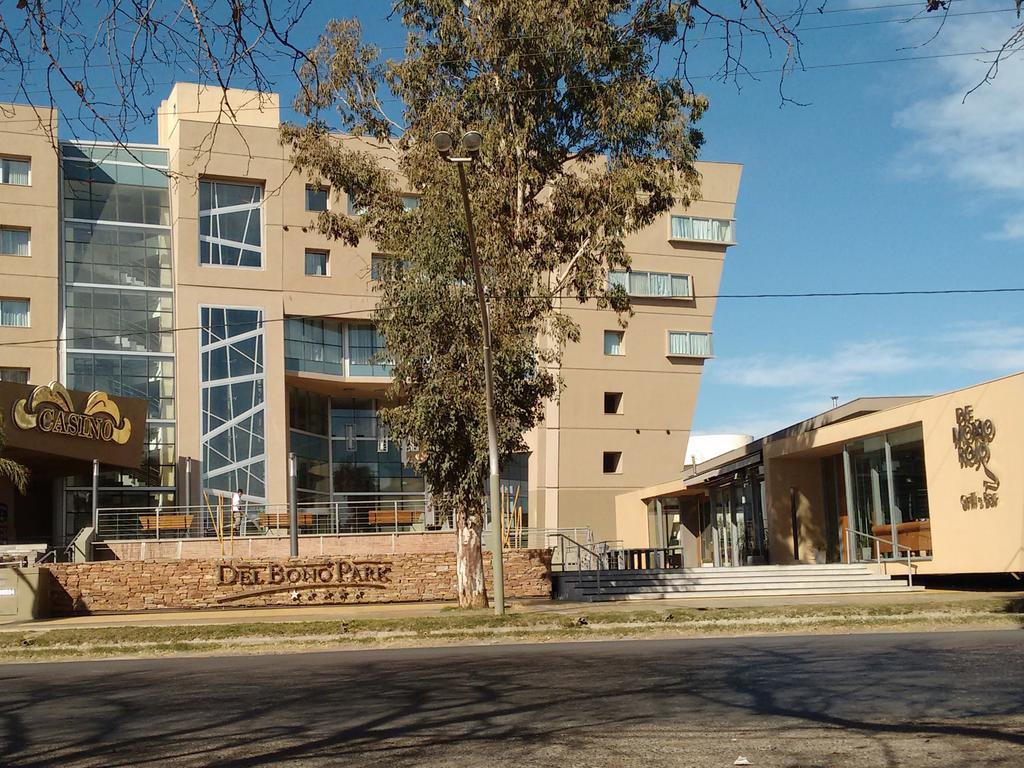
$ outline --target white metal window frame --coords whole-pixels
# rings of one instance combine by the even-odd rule
[[[0,255],[23,258],[31,256],[31,229],[27,227],[7,226],[0,226]],[[26,251],[23,253],[18,253],[13,250],[8,250],[3,246],[5,233],[24,233],[26,236]]]
[[[4,155],[0,157],[0,184],[15,186],[32,186],[32,177],[31,158],[20,156],[8,156]],[[9,181],[10,172],[9,167],[9,163],[23,163],[28,166],[27,175],[27,184],[16,184]]]
[[[205,235],[201,233],[201,223],[199,238],[200,247],[198,255],[200,267],[224,268],[248,270],[264,270],[266,266],[264,242],[266,221],[263,210],[264,188],[262,183],[241,180],[237,181],[218,179],[200,179],[199,184],[212,184],[211,196],[215,195],[216,188],[219,184],[248,187],[259,190],[259,199],[255,202],[214,207],[207,209],[199,208],[198,214],[200,221],[205,217],[216,217],[225,214],[259,211],[260,217],[259,225],[260,245],[255,245],[231,240],[213,235]],[[226,264],[221,261],[203,262],[202,257],[202,242],[215,246],[224,245],[246,251],[258,253],[260,261],[259,266],[236,264]],[[248,220],[245,231],[248,232]],[[217,231],[221,231],[218,223]]]
[[[631,298],[678,299],[690,299],[694,297],[692,276],[684,273],[674,273],[649,270],[611,270],[608,277],[609,286],[621,285]],[[646,275],[650,285],[650,275],[667,278],[670,292],[666,294],[650,293],[636,293],[633,283],[641,275]],[[678,294],[671,292],[674,277],[684,279],[686,287],[685,293]]]
[[[684,358],[709,359],[714,357],[713,351],[712,332],[681,331],[669,330],[666,336],[666,356],[672,358]],[[708,350],[706,354],[701,352],[693,352],[691,340],[696,337],[706,340]],[[686,336],[686,352],[673,351],[672,336]]]
[[[736,220],[733,218],[729,218],[709,216],[698,216],[673,214],[668,217],[668,240],[672,242],[684,242],[705,243],[730,246],[736,244]],[[721,240],[686,237],[679,237],[674,235],[673,230],[673,222],[678,219],[685,219],[693,221],[711,222],[714,221],[728,223],[729,227],[729,240]]]
[[[209,470],[207,461],[203,462],[203,482],[238,471],[263,482],[264,496],[249,493],[249,479],[245,480],[245,496],[253,500],[264,501],[267,481],[266,422],[266,340],[265,335],[266,311],[262,307],[202,304],[198,307],[200,334],[199,357],[200,399],[200,449],[204,459],[208,451],[216,451],[209,443],[210,439],[242,423],[246,419],[262,412],[264,416],[263,453],[253,453],[253,433],[249,433],[248,455],[243,458],[223,456],[229,463],[213,470]],[[230,347],[249,338],[259,338],[262,348],[262,362],[252,361],[262,369],[255,373],[236,376],[218,379],[203,380],[203,354],[221,347]],[[263,398],[260,404],[253,403],[251,407],[226,419],[217,416],[223,423],[204,432],[204,426],[212,421],[205,418],[204,391],[236,384],[263,382]],[[202,342],[203,327],[202,316],[204,310],[246,311],[256,313],[257,329],[206,343]],[[254,465],[263,462],[263,478],[258,478]]]

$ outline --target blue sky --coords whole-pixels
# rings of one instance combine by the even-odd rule
[[[930,289],[1024,286],[1024,142],[1024,65],[1018,58],[1003,65],[995,82],[963,100],[967,90],[986,74],[982,56],[946,56],[995,47],[1011,32],[1015,19],[1010,0],[959,0],[942,34],[921,48],[939,25],[935,16],[903,23],[918,6],[857,10],[887,0],[859,0],[828,6],[829,14],[809,13],[802,26],[803,62],[809,69],[792,73],[784,82],[787,96],[807,106],[781,105],[778,75],[766,74],[737,84],[695,79],[712,102],[702,126],[708,138],[702,159],[738,162],[745,166],[737,213],[739,244],[727,252],[722,293]],[[721,299],[714,322],[716,358],[707,364],[695,420],[695,431],[762,434],[829,408],[832,394],[845,401],[861,395],[933,394],[1024,369],[1024,294],[972,296],[781,299]],[[401,26],[385,19],[387,4],[377,1],[314,5],[304,25],[310,43],[330,11],[360,16],[367,38],[385,47],[402,44]],[[698,51],[690,72],[712,72],[721,62],[721,41],[709,38]],[[748,39],[745,62],[756,71],[778,65]],[[909,62],[818,68],[823,65],[920,56],[943,56]],[[136,140],[154,141],[153,124],[139,128]],[[293,88],[285,76],[276,85],[288,101]],[[158,85],[151,99],[153,108],[167,89]]]

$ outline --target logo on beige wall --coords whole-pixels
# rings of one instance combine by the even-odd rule
[[[953,430],[953,442],[957,452],[961,468],[982,471],[985,477],[980,494],[976,491],[961,496],[961,505],[964,510],[993,508],[997,505],[1000,482],[997,476],[988,466],[991,456],[991,445],[995,438],[996,432],[993,422],[989,419],[982,420],[974,415],[972,406],[956,407],[956,420]]]
[[[122,417],[119,407],[105,392],[95,391],[91,393],[82,412],[77,412],[67,389],[56,380],[47,385],[36,387],[28,398],[19,399],[13,406],[12,413],[14,424],[22,430],[38,430],[45,433],[59,434],[125,445],[131,437],[132,425],[128,417]]]

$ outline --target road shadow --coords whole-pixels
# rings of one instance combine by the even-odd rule
[[[13,767],[183,765],[234,767],[298,764],[423,765],[461,755],[468,765],[486,765],[500,751],[504,762],[530,763],[554,750],[570,756],[617,735],[652,729],[804,728],[812,726],[884,740],[890,736],[951,737],[958,743],[1024,747],[1024,732],[1000,724],[1024,716],[1021,676],[1024,648],[1017,633],[960,633],[956,635],[861,635],[838,637],[643,642],[340,653],[10,666],[0,668],[0,764]]]

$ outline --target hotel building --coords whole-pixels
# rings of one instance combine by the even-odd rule
[[[251,503],[286,504],[289,490],[288,453],[296,453],[299,501],[306,504],[425,495],[430,491],[376,421],[391,378],[372,319],[376,253],[372,241],[350,248],[319,235],[312,222],[323,207],[350,206],[343,190],[326,190],[294,170],[279,139],[279,97],[235,90],[229,93],[234,119],[221,108],[221,93],[178,83],[158,108],[157,144],[117,146],[100,142],[61,141],[55,150],[56,115],[14,104],[0,128],[0,379],[37,386],[56,380],[73,392],[106,392],[115,398],[140,398],[148,404],[141,462],[137,468],[102,465],[95,502],[101,508],[166,508],[199,502],[201,492],[227,495],[239,487]],[[704,361],[713,355],[712,320],[725,254],[735,240],[734,208],[742,169],[735,164],[701,163],[702,199],[673,211],[627,240],[633,269],[608,277],[633,295],[635,313],[624,330],[613,313],[588,304],[567,310],[582,328],[582,340],[566,349],[561,371],[566,387],[540,427],[527,436],[529,452],[503,466],[503,484],[518,489],[530,528],[590,528],[595,540],[616,538],[616,497],[674,475],[682,465]],[[40,540],[61,547],[92,521],[94,499],[89,464],[70,461],[37,463],[28,496],[6,491],[8,541]]]

